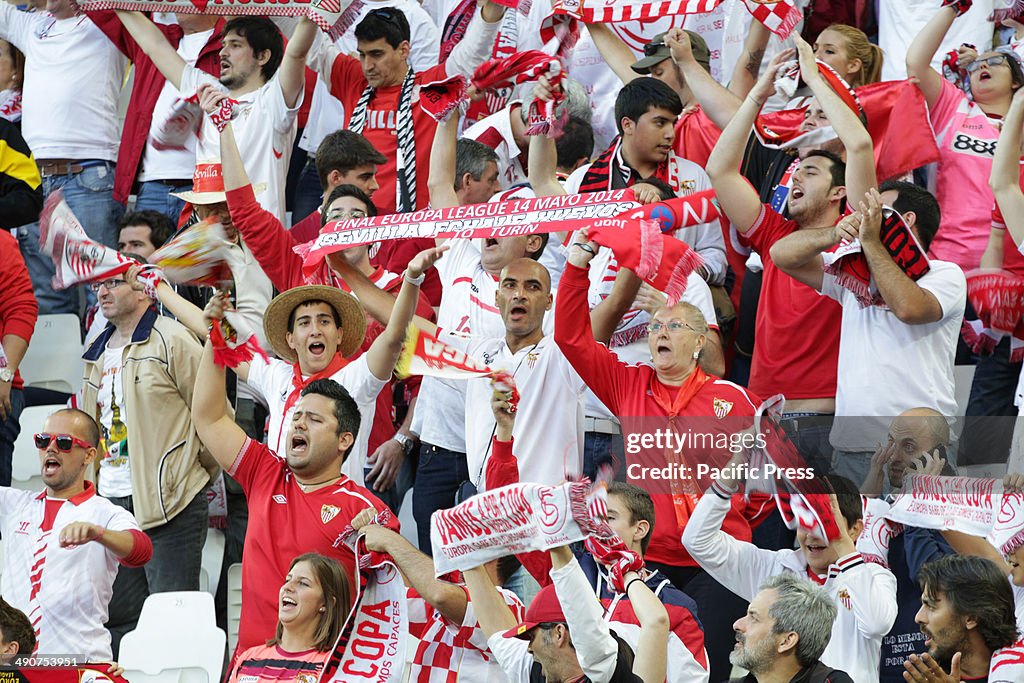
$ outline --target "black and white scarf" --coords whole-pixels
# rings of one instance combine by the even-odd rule
[[[415,136],[412,112],[412,99],[414,87],[414,74],[411,67],[404,78],[398,104],[396,124],[397,128],[396,199],[396,209],[398,213],[411,212],[416,208],[416,159]],[[356,105],[349,122],[349,130],[361,134],[365,126],[368,105],[376,90],[367,84]]]

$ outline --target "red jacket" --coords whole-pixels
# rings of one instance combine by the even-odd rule
[[[113,198],[122,204],[126,204],[139,169],[151,126],[155,105],[166,79],[131,36],[112,10],[85,12],[96,25],[132,63],[135,71],[133,87],[125,119],[115,173]],[[217,23],[209,40],[200,52],[196,67],[214,76],[218,76],[220,72],[220,52],[225,20],[221,19]],[[156,23],[173,48],[177,49],[183,34],[181,26]]]
[[[15,335],[27,341],[31,340],[38,314],[38,306],[26,266],[20,252],[17,240],[7,230],[0,230],[0,291],[4,292],[0,300],[0,339],[7,335]],[[23,382],[20,373],[16,373],[13,383],[13,388],[22,388]]]
[[[580,376],[612,413],[621,419],[624,438],[639,432],[665,427],[666,410],[654,399],[652,390],[659,381],[652,367],[645,365],[626,365],[604,346],[593,339],[587,297],[589,285],[588,271],[568,264],[560,281],[556,308],[554,336],[557,344]],[[678,417],[688,418],[685,429],[716,435],[725,435],[753,425],[752,417],[760,400],[737,385],[712,377],[697,392]],[[634,482],[651,492],[657,520],[646,555],[647,560],[673,566],[696,566],[695,562],[681,545],[682,529],[695,503],[695,496],[683,495],[679,503],[674,502],[672,495],[657,488],[662,482],[639,480]],[[721,469],[732,455],[722,448],[701,446],[682,450],[682,454],[692,467],[701,462]],[[733,506],[723,525],[725,531],[739,540],[750,541],[752,532],[744,514],[745,505],[740,497],[736,497]],[[712,482],[706,472],[696,484],[703,489]]]

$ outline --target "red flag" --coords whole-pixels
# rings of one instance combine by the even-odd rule
[[[868,121],[868,129],[873,141],[878,179],[882,181],[899,176],[913,169],[937,161],[939,154],[928,116],[924,98],[917,86],[907,81],[887,81],[859,87],[855,91]],[[775,147],[794,147],[812,144],[811,140],[800,141],[799,125],[803,120],[805,108],[786,110],[759,116],[755,125],[755,132],[764,145]]]

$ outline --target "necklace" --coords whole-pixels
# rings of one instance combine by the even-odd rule
[[[341,475],[339,475],[334,477],[317,482],[306,483],[300,482],[296,476],[296,483],[302,488],[303,492],[307,491],[309,487],[317,486],[332,482],[337,480],[341,478]]]

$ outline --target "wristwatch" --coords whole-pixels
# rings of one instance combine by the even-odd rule
[[[411,437],[398,431],[392,438],[401,446],[407,456],[415,444],[415,440]]]
[[[15,374],[9,367],[0,368],[0,382],[9,383],[13,382]]]

